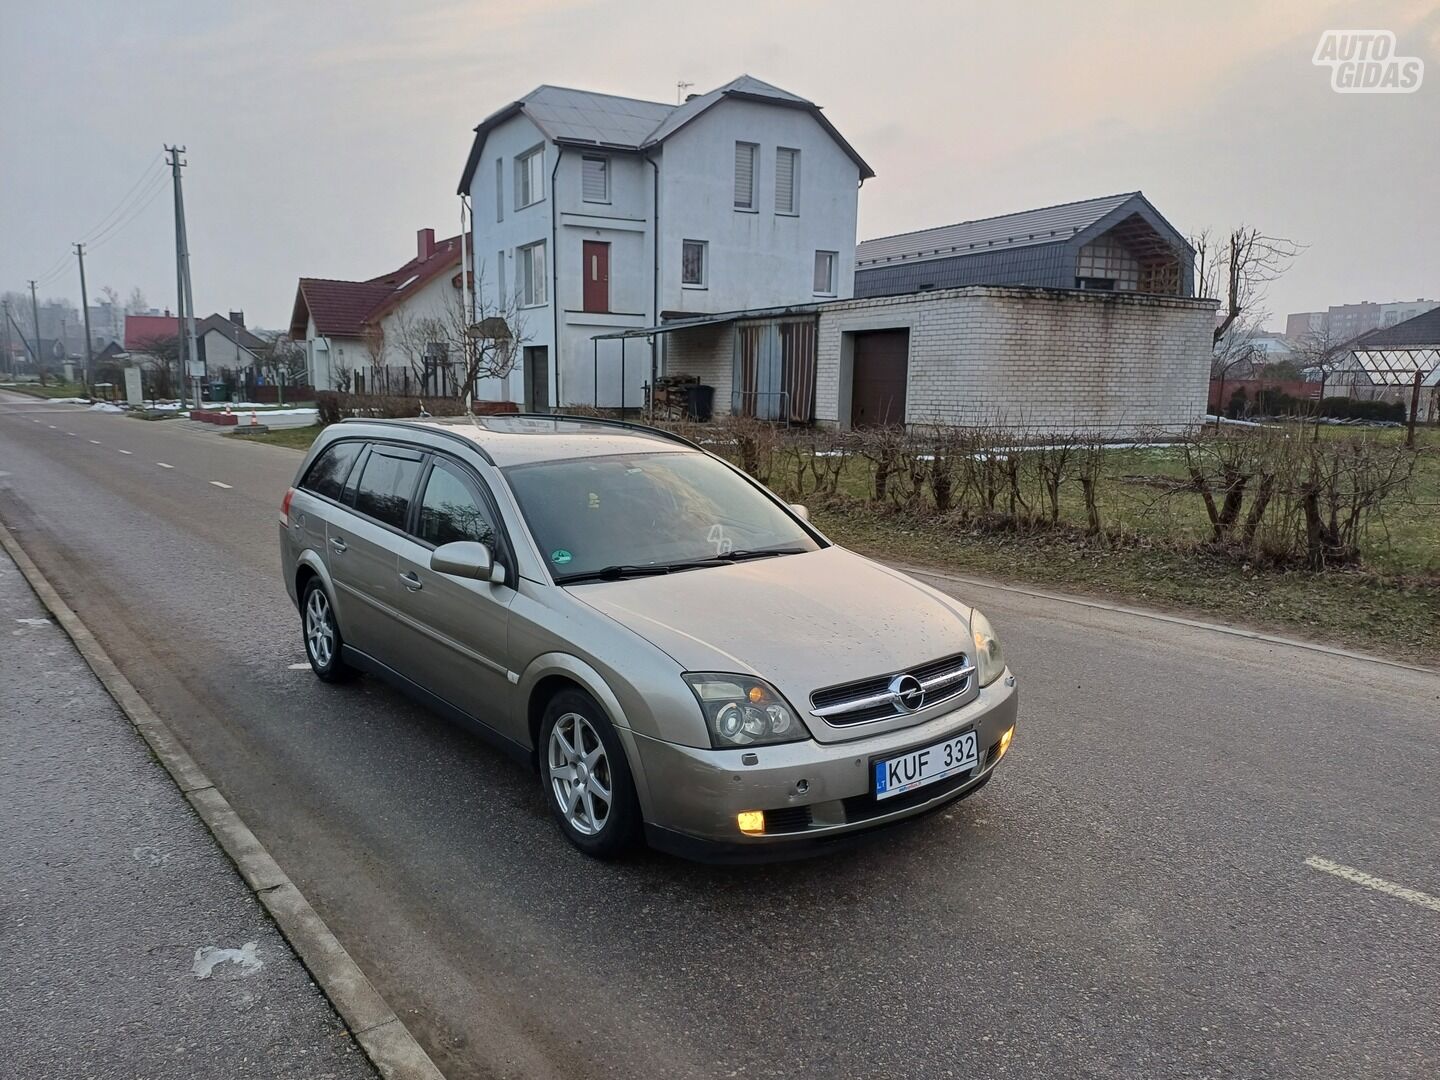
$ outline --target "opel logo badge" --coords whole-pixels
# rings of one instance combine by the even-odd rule
[[[904,712],[909,713],[919,710],[924,704],[925,692],[918,679],[909,674],[901,674],[893,678],[888,686],[893,703]]]

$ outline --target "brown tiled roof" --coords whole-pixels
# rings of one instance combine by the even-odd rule
[[[289,334],[295,339],[303,339],[306,333],[308,319],[314,317],[317,333],[326,336],[360,337],[373,318],[382,314],[444,272],[458,268],[461,256],[460,236],[436,242],[432,253],[422,262],[415,257],[393,271],[365,281],[354,281],[318,278],[300,278]]]

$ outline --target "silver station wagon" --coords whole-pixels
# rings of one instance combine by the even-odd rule
[[[345,422],[328,427],[310,450],[282,504],[280,535],[285,583],[300,612],[305,649],[316,676],[333,683],[361,671],[382,677],[439,712],[480,732],[534,767],[559,828],[591,856],[613,856],[639,840],[690,857],[743,861],[823,850],[841,838],[923,813],[980,789],[1003,757],[1014,733],[1018,695],[993,628],[980,612],[897,571],[832,544],[794,507],[718,457],[671,433],[619,422],[547,416]]]

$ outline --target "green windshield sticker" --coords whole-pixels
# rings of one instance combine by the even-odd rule
[[[553,563],[560,565],[569,563],[572,559],[572,555],[570,551],[563,549],[557,549],[551,553],[550,557]]]

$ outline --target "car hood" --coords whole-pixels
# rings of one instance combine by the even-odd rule
[[[968,651],[970,608],[941,592],[847,550],[834,546],[816,551],[656,576],[569,586],[571,595],[617,621],[673,657],[685,670],[751,673],[773,683],[802,713],[808,711],[809,693],[820,688],[904,669],[960,651]]]

